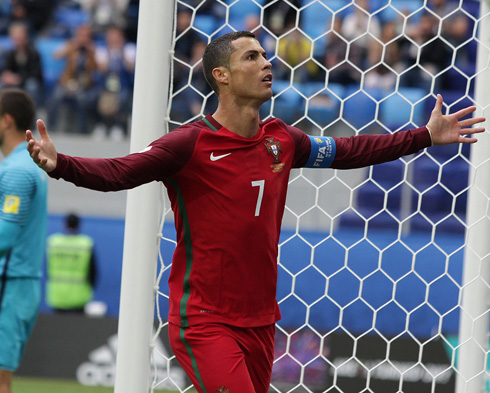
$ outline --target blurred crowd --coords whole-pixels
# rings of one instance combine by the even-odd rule
[[[232,27],[253,31],[272,59],[274,80],[284,80],[296,85],[317,82],[393,92],[398,87],[417,88],[435,92],[452,90],[465,92],[469,77],[474,74],[476,59],[476,41],[470,39],[473,34],[474,20],[468,10],[460,8],[459,1],[447,0],[409,0],[393,2],[392,7],[387,7],[388,1],[379,0],[329,1],[322,0],[323,4],[338,12],[328,11],[330,18],[312,17],[310,7],[323,15],[327,14],[327,8],[314,4],[309,0],[291,0],[286,2],[271,0],[260,0],[263,12],[257,7],[249,7],[253,12],[232,17],[233,4],[228,11],[218,2],[200,2],[196,0],[185,0],[186,6],[180,6],[178,15],[174,88],[174,107],[182,119],[196,117],[201,113],[201,106],[212,108],[216,102],[201,74],[199,60],[208,37],[191,28],[191,21],[198,26],[200,18],[207,18],[209,32],[219,28],[222,33],[227,32],[226,17],[227,12]],[[198,14],[193,14],[194,7],[198,7]]]
[[[138,1],[128,0],[11,0],[2,2],[0,18],[0,34],[3,38],[0,56],[0,79],[2,87],[20,87],[29,92],[35,100],[40,115],[46,122],[52,132],[62,130],[67,133],[91,134],[99,138],[110,137],[115,140],[127,138],[132,98],[136,49],[136,30]],[[53,74],[54,81],[48,77]]]
[[[464,88],[467,81],[464,75],[474,75],[476,52],[474,40],[470,40],[475,21],[459,8],[459,2],[448,0],[427,0],[427,7],[417,12],[401,9],[389,18],[383,18],[381,12],[373,12],[373,0],[357,0],[316,27],[327,33],[313,39],[304,33],[309,28],[304,7],[298,18],[298,10],[309,4],[311,0],[292,0],[288,1],[260,0],[263,10],[240,15],[240,21],[229,21],[233,27],[253,31],[272,59],[274,79],[297,83],[320,82],[343,85],[357,85],[365,89],[393,90],[399,86],[422,88],[428,91],[455,90]],[[134,77],[138,0],[9,0],[0,3],[0,86],[18,86],[32,94],[51,131],[88,134],[101,138],[123,139],[128,136]],[[192,25],[204,17],[214,23],[210,31],[226,24],[227,10],[220,1],[183,0],[178,2],[172,94],[172,116],[178,121],[186,121],[213,110],[217,100],[204,79],[200,60],[206,45],[215,35],[202,33]],[[227,32],[226,28],[220,30],[217,35]]]

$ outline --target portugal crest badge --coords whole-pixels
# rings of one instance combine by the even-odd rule
[[[274,140],[273,136],[272,138],[265,138],[266,142],[265,145],[270,156],[271,155],[272,155],[274,159],[273,163],[276,164],[281,162],[280,158],[279,156],[282,151],[281,145],[279,141]]]
[[[282,150],[280,142],[271,137],[272,138],[265,138],[266,142],[265,145],[267,149],[269,155],[272,155],[274,160],[273,159],[273,164],[271,165],[272,171],[273,173],[282,172],[285,163],[281,163],[280,157],[280,153],[282,153]]]

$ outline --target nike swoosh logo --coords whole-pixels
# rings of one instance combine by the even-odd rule
[[[231,154],[232,153],[229,153],[221,155],[215,156],[213,151],[210,156],[210,160],[212,161],[216,161],[225,157]]]

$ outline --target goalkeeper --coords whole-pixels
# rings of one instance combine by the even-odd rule
[[[276,118],[260,121],[258,108],[272,97],[272,80],[271,65],[263,48],[251,32],[233,32],[217,38],[208,45],[203,56],[203,67],[206,79],[220,99],[217,111],[196,122],[184,125],[153,142],[144,151],[113,159],[71,157],[57,152],[42,121],[38,120],[37,124],[41,137],[37,140],[27,131],[28,149],[34,161],[54,178],[69,181],[79,186],[104,191],[129,189],[153,181],[162,181],[166,187],[175,217],[177,240],[169,282],[170,292],[169,333],[173,351],[199,392],[267,393],[269,389],[273,362],[275,322],[281,318],[276,293],[278,244],[290,170],[301,167],[332,168],[356,168],[389,161],[434,145],[477,142],[475,138],[466,136],[484,131],[483,127],[471,127],[486,120],[482,117],[463,119],[477,108],[469,107],[449,115],[442,115],[442,96],[438,96],[427,126],[393,134],[356,136],[348,138],[312,137]]]
[[[47,175],[32,162],[27,151],[24,136],[26,128],[31,127],[35,118],[35,104],[31,96],[21,89],[8,88],[0,90],[0,150],[5,158],[0,163],[0,393],[11,393],[12,378],[20,363],[26,342],[29,338],[37,316],[41,298],[41,269],[44,255],[47,218]]]

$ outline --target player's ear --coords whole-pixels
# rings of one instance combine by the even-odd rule
[[[214,77],[218,84],[228,84],[229,75],[229,71],[226,67],[220,66],[222,67],[217,67],[213,69],[212,73]]]
[[[13,125],[15,126],[14,120],[12,116],[8,113],[4,113],[4,114],[0,116],[0,120],[4,123],[5,126],[9,127]]]

